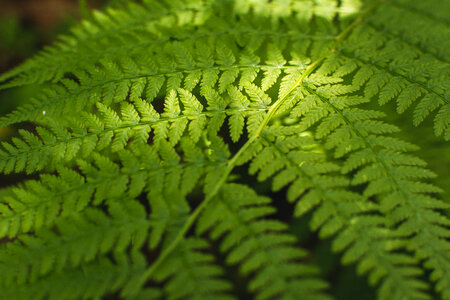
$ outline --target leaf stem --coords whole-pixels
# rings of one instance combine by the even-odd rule
[[[288,97],[297,87],[301,86],[304,80],[326,59],[326,54],[308,66],[293,86],[287,91],[274,103],[270,107],[264,119],[256,131],[231,159],[228,161],[227,166],[220,179],[211,191],[206,196],[204,200],[192,213],[173,241],[164,249],[158,258],[143,275],[139,281],[139,285],[142,286],[147,279],[150,278],[157,269],[164,261],[175,249],[195,222],[202,212],[214,198],[217,194],[222,186],[226,183],[228,177],[234,168],[239,157],[260,137],[263,130],[273,117],[280,106],[285,102]],[[376,8],[383,1],[379,1],[372,5],[362,12],[360,16],[356,19],[339,34],[336,38],[337,42],[347,37],[353,28],[362,21],[362,16]]]

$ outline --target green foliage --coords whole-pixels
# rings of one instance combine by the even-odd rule
[[[248,0],[141,0],[94,13],[55,44],[22,65],[0,76],[0,89],[38,84],[41,92],[14,111],[0,117],[0,127],[18,127],[17,134],[0,146],[0,172],[5,177],[24,173],[34,176],[0,190],[0,238],[6,238],[0,246],[0,299],[83,299],[117,297],[127,299],[233,299],[247,297],[258,299],[333,299],[326,276],[314,263],[314,245],[299,242],[290,223],[294,217],[309,220],[310,231],[322,239],[331,239],[332,251],[341,254],[341,264],[355,264],[358,275],[365,275],[380,299],[450,299],[450,231],[448,186],[436,187],[437,174],[427,168],[418,146],[412,123],[427,135],[420,146],[444,148],[450,139],[449,68],[450,53],[449,4],[441,1],[323,0],[252,1]],[[391,123],[393,113],[406,115]]]

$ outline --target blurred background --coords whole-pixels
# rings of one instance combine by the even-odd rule
[[[67,32],[69,27],[77,22],[84,14],[88,14],[89,8],[100,8],[106,4],[107,0],[91,0],[87,1],[71,0],[0,0],[0,73],[16,65],[33,54],[44,46],[52,42],[58,34]]]

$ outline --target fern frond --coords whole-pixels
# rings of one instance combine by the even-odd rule
[[[331,108],[331,112],[337,114],[342,121],[342,125],[327,137],[326,147],[333,149],[336,157],[348,155],[349,159],[344,165],[344,172],[357,171],[353,176],[352,182],[353,186],[368,183],[363,195],[368,198],[375,196],[380,204],[380,209],[390,220],[390,226],[398,225],[398,231],[404,236],[416,235],[416,238],[409,238],[405,246],[411,250],[415,249],[416,254],[422,259],[431,259],[438,256],[444,265],[448,264],[448,251],[449,243],[445,240],[449,234],[447,227],[449,221],[446,216],[440,214],[436,209],[448,209],[448,204],[428,195],[441,192],[439,188],[419,180],[435,177],[434,173],[423,168],[425,163],[416,157],[405,154],[405,149],[409,150],[415,147],[394,139],[379,139],[378,135],[397,131],[397,127],[379,122],[366,120],[367,116],[373,117],[377,114],[369,113],[364,119],[353,118],[352,112],[345,109],[345,100],[341,104],[338,98],[333,100],[333,95],[327,95],[325,90],[319,91],[307,87],[308,91],[318,97],[322,103]],[[444,271],[433,259],[433,263],[427,263],[427,267],[434,268],[435,272],[433,279],[438,281],[438,285],[444,285],[448,277],[448,271]],[[426,235],[427,240],[435,239],[434,247],[421,256],[419,240],[425,239]],[[430,199],[436,206],[425,206],[418,210],[417,209],[425,199]],[[431,215],[435,218],[421,217],[422,214],[427,216]],[[390,295],[390,291],[384,291],[385,295]]]
[[[187,91],[180,89],[182,94],[181,101],[175,92],[171,92],[165,102],[165,108],[163,113],[159,114],[150,103],[140,99],[135,99],[134,103],[123,103],[119,114],[114,110],[102,104],[97,104],[98,114],[83,114],[81,122],[77,120],[69,121],[65,127],[52,122],[48,127],[37,127],[37,136],[25,130],[20,131],[21,139],[13,138],[13,144],[2,142],[3,151],[0,152],[0,169],[3,173],[20,172],[24,170],[30,173],[46,168],[51,169],[61,162],[72,162],[77,158],[85,159],[95,153],[111,146],[112,152],[117,152],[125,148],[130,141],[143,144],[150,142],[157,144],[170,136],[170,143],[176,145],[186,129],[194,142],[199,141],[203,131],[209,126],[208,121],[220,119],[224,120],[226,114],[233,114],[235,110],[233,102],[228,109],[225,102],[219,96],[208,90],[206,96],[208,107],[204,110],[197,98]],[[260,108],[249,107],[240,109],[239,113],[245,114],[260,111]],[[196,106],[196,111],[192,111],[192,106]],[[183,111],[180,110],[180,104],[183,104]],[[221,125],[216,123],[214,128]],[[153,133],[151,139],[149,133]]]
[[[1,201],[0,236],[14,237],[20,232],[28,232],[32,230],[37,230],[43,226],[50,227],[60,215],[65,216],[84,210],[89,204],[97,206],[108,200],[138,197],[143,192],[150,192],[156,195],[163,195],[163,192],[176,188],[182,198],[191,191],[205,172],[205,167],[209,165],[216,167],[224,164],[224,158],[216,155],[204,156],[202,150],[185,140],[182,147],[185,149],[183,167],[175,161],[180,159],[177,153],[167,145],[161,148],[159,152],[148,146],[135,146],[133,152],[127,152],[121,153],[121,164],[117,164],[100,155],[94,155],[95,165],[80,161],[78,165],[83,170],[81,174],[69,169],[59,168],[59,176],[42,174],[40,181],[29,181],[12,189],[10,194],[4,197]],[[215,146],[211,148],[220,153],[220,149]],[[173,198],[175,193],[170,194]]]
[[[164,286],[165,297],[168,299],[215,299],[224,300],[235,299],[230,293],[232,285],[222,278],[223,270],[218,266],[214,265],[214,258],[211,254],[205,253],[210,247],[205,240],[198,238],[191,238],[183,241],[177,249],[167,261],[167,262],[160,267],[154,277],[157,282],[163,282],[170,278]]]
[[[423,10],[409,9],[402,4],[398,5],[396,1],[389,1],[378,7],[376,11],[365,20],[363,25],[354,30],[347,40],[337,50],[337,54],[340,58],[340,67],[335,70],[330,68],[330,72],[337,72],[337,76],[352,73],[351,77],[354,86],[362,90],[367,98],[376,98],[381,105],[395,99],[397,103],[397,113],[404,113],[413,103],[417,102],[413,115],[413,123],[417,126],[433,111],[437,112],[434,119],[434,129],[437,136],[443,135],[445,140],[449,140],[450,102],[448,92],[450,85],[449,75],[450,59],[448,53],[450,29],[431,17],[426,17],[428,13],[434,13],[433,9],[439,7],[441,3],[435,2]],[[352,66],[346,73],[342,72],[345,67]]]
[[[14,79],[6,84],[7,87],[46,81],[59,81],[65,74],[81,67],[87,69],[91,65],[96,63],[103,58],[117,55],[123,57],[130,53],[137,53],[149,47],[158,47],[170,38],[164,35],[164,31],[170,29],[174,21],[180,28],[189,23],[193,24],[202,22],[213,1],[202,2],[178,1],[176,6],[170,1],[146,1],[142,4],[129,3],[125,9],[119,9],[109,8],[106,13],[98,12],[94,13],[91,21],[85,20],[81,25],[72,29],[72,36],[60,36],[60,41],[53,47],[47,49],[23,65],[1,76],[0,81],[4,82],[12,78]],[[184,29],[182,37],[193,31]],[[90,53],[82,58],[78,55],[81,52]],[[133,38],[133,43],[125,42],[129,38]],[[101,47],[91,47],[93,43]],[[158,29],[158,25],[163,27]]]
[[[333,245],[333,251],[345,251],[342,260],[343,264],[358,263],[358,272],[363,273],[368,273],[369,281],[372,285],[380,283],[381,299],[400,299],[406,295],[413,297],[428,299],[423,292],[428,286],[417,277],[422,273],[418,265],[420,261],[409,255],[394,253],[399,249],[406,247],[405,237],[387,226],[387,219],[381,216],[375,216],[381,211],[379,206],[365,201],[357,194],[347,190],[351,180],[335,172],[341,170],[341,166],[326,160],[326,156],[322,152],[322,145],[315,141],[311,134],[298,134],[303,125],[287,126],[272,126],[265,129],[260,143],[252,151],[255,157],[252,161],[249,169],[250,173],[258,172],[258,180],[264,181],[272,176],[272,189],[276,192],[287,185],[287,199],[292,202],[297,202],[294,211],[294,216],[301,216],[314,209],[310,228],[319,231],[319,237],[324,238],[336,235]]]
[[[223,186],[215,201],[203,212],[202,217],[198,220],[197,229],[198,235],[210,230],[210,237],[215,240],[222,238],[220,250],[227,253],[226,263],[231,264],[239,264],[242,274],[247,276],[256,273],[250,281],[249,290],[256,293],[256,299],[270,299],[274,297],[282,299],[297,299],[301,298],[322,299],[330,299],[323,292],[326,284],[315,277],[317,270],[312,266],[296,262],[307,255],[305,251],[294,246],[295,238],[285,232],[287,226],[276,220],[265,219],[268,215],[273,213],[274,209],[269,205],[270,199],[259,196],[249,188],[238,184],[228,184]]]
[[[294,44],[311,43],[310,38],[317,41],[320,47],[324,47],[332,42],[333,32],[331,27],[323,31],[319,30],[310,34],[302,34],[290,31],[283,33],[277,21],[266,31],[261,31],[257,24],[257,17],[253,17],[255,22],[250,21],[243,26],[234,24],[241,18],[237,15],[229,18],[210,18],[202,26],[206,33],[187,34],[184,38],[177,38],[177,30],[164,33],[178,41],[174,42],[167,36],[163,36],[164,44],[155,46],[155,54],[145,48],[147,54],[143,57],[141,49],[134,54],[130,52],[125,55],[116,55],[96,57],[94,62],[81,67],[82,63],[75,59],[66,61],[77,61],[77,66],[61,72],[70,74],[75,79],[61,78],[41,95],[16,111],[0,119],[0,126],[26,121],[45,121],[44,115],[52,118],[80,111],[98,102],[108,105],[125,100],[141,97],[151,101],[166,88],[167,94],[172,89],[182,88],[192,91],[197,84],[214,89],[217,82],[220,91],[224,91],[231,81],[218,78],[229,77],[230,72],[236,74],[236,69],[241,74],[236,77],[242,86],[253,81],[261,71],[285,69],[289,72],[298,69],[298,57],[293,60],[294,64],[282,66],[273,58],[271,52],[287,42],[280,44],[280,40],[287,39]],[[309,29],[308,21],[313,15],[306,17],[298,15],[299,17],[289,16],[289,26],[284,25],[287,31],[292,26],[300,26]],[[179,52],[182,47],[185,54],[192,58],[189,65],[185,64],[183,56]],[[290,9],[294,13],[302,9],[293,5]],[[323,6],[336,6],[333,0]],[[311,0],[311,7],[322,6]],[[230,58],[224,59],[225,47]],[[304,51],[309,50],[303,46],[295,46]],[[246,47],[246,51],[240,52],[238,47]],[[261,60],[261,56],[266,56],[266,61]],[[219,6],[217,12],[222,12]],[[321,9],[315,13],[320,14]],[[47,65],[41,65],[42,69]],[[37,74],[33,71],[32,76]]]
[[[61,272],[69,266],[76,267],[89,262],[108,252],[124,253],[130,245],[137,250],[146,240],[147,232],[150,226],[150,222],[146,217],[145,210],[138,202],[125,201],[120,204],[116,202],[109,205],[109,217],[98,210],[88,209],[82,214],[56,221],[57,233],[46,229],[38,231],[34,237],[27,235],[19,235],[16,241],[12,243],[8,243],[0,253],[1,283],[6,286],[17,284],[31,283],[52,272]]]
[[[0,116],[0,126],[21,126],[28,127],[0,144],[0,174],[27,173],[33,177],[0,189],[0,299],[75,299],[117,297],[127,299],[230,299],[242,297],[240,286],[257,299],[329,299],[326,283],[320,279],[318,267],[307,262],[308,256],[290,232],[290,218],[309,218],[310,230],[323,239],[332,238],[332,250],[342,253],[341,264],[355,264],[358,274],[365,274],[381,300],[431,299],[430,285],[445,299],[450,297],[450,238],[449,204],[443,191],[434,185],[436,173],[426,168],[426,161],[409,153],[418,150],[401,121],[391,124],[388,102],[396,102],[396,112],[411,115],[416,126],[424,122],[423,132],[430,130],[424,120],[434,113],[434,132],[450,140],[448,16],[443,12],[448,4],[402,0],[260,0],[142,0],[140,4],[130,1],[126,5],[97,12],[54,45],[16,69],[0,76],[0,89],[37,83],[37,96],[8,115]],[[293,208],[292,214],[273,214],[284,201]],[[2,176],[2,187],[18,176]],[[427,159],[427,150],[418,155]],[[316,239],[308,247],[315,249]],[[252,177],[263,184],[253,184]]]
[[[5,299],[39,299],[66,299],[97,298],[107,294],[111,294],[134,282],[145,269],[146,265],[144,257],[140,253],[135,252],[129,257],[126,255],[117,255],[112,259],[103,257],[77,268],[69,268],[60,273],[51,273],[31,283],[26,284],[22,283],[18,283],[7,286],[2,285],[0,292],[0,296]],[[147,291],[147,296],[159,294],[157,290]]]

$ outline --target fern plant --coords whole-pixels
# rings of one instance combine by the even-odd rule
[[[96,12],[56,43],[28,61],[0,77],[1,89],[37,84],[41,92],[23,106],[0,118],[0,127],[15,126],[17,135],[1,143],[0,168],[4,179],[14,173],[23,174],[23,182],[0,189],[0,289],[0,299],[93,299],[113,297],[128,299],[233,299],[245,297],[238,290],[255,299],[333,299],[328,280],[310,257],[315,254],[293,229],[291,219],[308,219],[310,231],[331,242],[332,250],[340,254],[342,264],[354,264],[359,275],[365,275],[380,299],[450,299],[450,229],[448,191],[433,184],[436,174],[428,169],[415,142],[419,139],[403,120],[419,125],[443,147],[450,139],[449,65],[450,57],[449,2],[394,0],[238,0],[144,0]],[[396,119],[391,110],[405,115]]]

